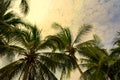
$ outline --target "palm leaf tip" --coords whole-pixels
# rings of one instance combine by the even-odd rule
[[[21,0],[20,7],[23,13],[26,14],[29,12],[29,6],[27,0]]]
[[[4,20],[7,20],[15,17],[15,13],[14,15],[13,11],[11,11],[4,14]]]
[[[80,38],[91,30],[92,26],[87,24],[83,24],[85,25],[81,26],[75,39],[74,42],[75,43],[80,42],[78,41],[82,39]]]
[[[60,28],[62,30],[63,29],[61,25],[57,23],[53,23],[52,26],[52,28],[59,30]]]

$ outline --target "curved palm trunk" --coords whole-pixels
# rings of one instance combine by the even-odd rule
[[[82,75],[84,80],[87,80],[81,69],[78,64],[76,64],[79,71],[81,75]]]
[[[78,69],[80,73],[83,77],[84,80],[87,80],[84,74],[78,64],[76,60],[76,57],[73,55],[71,56],[75,59],[77,68]]]

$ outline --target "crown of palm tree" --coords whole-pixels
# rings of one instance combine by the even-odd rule
[[[77,35],[76,36],[74,40],[72,37],[72,36],[71,32],[69,28],[64,28],[60,25],[56,23],[55,24],[54,22],[53,27],[60,30],[59,34],[58,32],[57,35],[51,36],[49,36],[50,40],[52,37],[52,41],[57,44],[55,45],[56,46],[52,48],[55,48],[56,48],[63,52],[67,53],[72,57],[73,57],[76,62],[76,64],[75,64],[80,72],[82,74],[83,74],[82,70],[80,68],[78,62],[77,64],[77,59],[75,55],[75,53],[77,50],[77,46],[83,43],[80,43],[82,36],[84,35],[91,30],[92,26],[88,25],[84,25],[81,27],[80,28]],[[85,78],[84,76],[84,80],[87,80]],[[61,78],[62,80],[62,75]],[[53,49],[55,50],[57,49]]]

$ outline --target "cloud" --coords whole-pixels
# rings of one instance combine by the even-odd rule
[[[39,27],[43,29],[43,34],[46,35],[55,33],[56,32],[52,29],[51,28],[51,24],[54,22],[56,22],[62,25],[63,26],[69,26],[74,33],[77,33],[77,29],[82,25],[85,23],[86,23],[90,24],[94,26],[93,31],[92,30],[91,34],[96,34],[94,33],[99,34],[103,41],[103,44],[105,44],[105,46],[110,45],[108,46],[112,45],[112,42],[116,33],[116,31],[119,31],[120,29],[119,24],[120,26],[120,1],[118,0],[56,0],[43,0],[45,1],[40,0],[36,0],[31,3],[31,10],[29,15],[29,19],[30,19],[36,23]],[[92,37],[91,36],[90,34],[88,38]]]
[[[102,41],[104,45],[108,48],[110,48],[112,46],[112,42],[116,34],[116,32],[120,30],[120,25],[119,27],[120,23],[120,1],[118,0],[85,0],[83,5],[81,10],[80,8],[78,11],[78,12],[73,21],[75,25],[83,24],[85,23],[92,24],[94,27],[94,29],[92,33],[96,33],[97,34],[101,37],[103,41]],[[82,16],[78,16],[80,15],[82,14]]]

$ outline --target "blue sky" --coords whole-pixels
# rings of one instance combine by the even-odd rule
[[[85,16],[81,19],[83,19],[83,23],[87,23],[86,22],[94,25],[94,27],[96,27],[94,32],[99,35],[102,39],[103,42],[106,47],[111,47],[111,46],[113,39],[113,37],[114,39],[117,32],[118,31],[120,30],[120,25],[119,27],[120,23],[120,0],[85,0],[85,2],[83,12]]]

